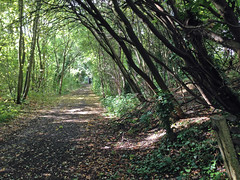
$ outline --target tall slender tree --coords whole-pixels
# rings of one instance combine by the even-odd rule
[[[19,104],[21,103],[22,97],[23,79],[23,68],[25,60],[25,48],[24,43],[23,26],[23,15],[24,5],[23,0],[19,0],[18,2],[19,18],[19,50],[18,54],[19,64],[18,84],[17,93],[17,98],[16,103]]]
[[[37,40],[38,26],[40,16],[40,12],[41,6],[42,5],[41,0],[36,0],[36,10],[33,22],[32,36],[32,40],[31,44],[30,55],[27,70],[25,81],[23,96],[23,99],[26,99],[27,96],[29,91],[31,79],[32,77],[32,70],[34,62],[35,49]]]

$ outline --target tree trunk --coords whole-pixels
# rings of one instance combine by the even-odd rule
[[[85,10],[86,10],[92,14],[94,18],[95,18],[101,22],[101,26],[104,26],[106,29],[118,43],[121,47],[125,55],[126,55],[129,66],[133,68],[137,73],[138,74],[144,79],[152,90],[157,94],[158,92],[157,88],[148,75],[141,70],[141,69],[137,67],[133,60],[132,55],[127,46],[124,42],[122,38],[116,34],[116,33],[110,26],[107,21],[103,18],[101,14],[98,10],[90,0],[87,0],[92,9],[90,9],[83,4],[84,3],[79,2]],[[96,13],[98,15],[93,15],[92,8]]]
[[[69,46],[70,40],[67,40],[63,54],[63,59],[62,70],[60,76],[60,77],[59,81],[60,79],[59,84],[59,93],[61,96],[62,91],[63,81],[66,68],[66,62],[67,54]]]
[[[212,59],[209,55],[203,43],[202,36],[197,32],[193,31],[190,35],[191,41],[196,51],[196,55],[197,59],[193,59],[189,64],[187,59],[187,70],[201,89],[206,97],[213,107],[220,109],[223,109],[230,113],[235,115],[239,115],[240,109],[240,101],[238,96],[232,91],[230,87],[228,87],[227,82],[222,78],[220,74],[217,70],[213,65]]]
[[[36,39],[38,31],[38,24],[39,16],[41,5],[41,0],[37,0],[36,10],[36,14],[34,18],[33,25],[33,34],[32,38],[30,54],[29,63],[27,70],[25,82],[23,97],[23,99],[26,99],[27,96],[29,91],[31,79],[32,73],[32,69],[34,61],[34,56],[36,43]]]
[[[64,76],[65,66],[65,57],[64,59],[62,69],[61,75],[60,76],[59,89],[59,95],[63,94],[62,93],[62,89]]]
[[[23,0],[19,0],[18,4],[19,8],[19,28],[20,32],[19,47],[18,57],[19,61],[19,66],[18,81],[17,94],[17,98],[16,102],[17,104],[21,104],[22,91],[23,85],[23,68],[25,60],[25,50],[23,32]]]
[[[45,71],[44,73],[45,69],[44,64],[42,58],[42,54],[40,45],[39,40],[39,36],[38,34],[37,42],[38,52],[39,58],[39,62],[40,68],[39,66],[40,70],[39,69],[40,73],[38,77],[38,83],[37,88],[40,89],[43,81],[44,79],[44,75]]]
[[[141,43],[138,38],[135,34],[132,28],[130,23],[122,11],[119,7],[117,1],[113,1],[115,9],[119,16],[122,20],[124,23],[126,27],[126,30],[130,38],[135,45],[142,57],[144,61],[147,65],[157,83],[163,92],[168,93],[170,96],[170,101],[171,99],[174,103],[174,105],[179,113],[179,115],[183,116],[183,114],[184,114],[179,105],[178,102],[172,94],[170,90],[168,88],[156,67],[152,60],[148,54],[148,53]]]
[[[95,38],[104,49],[112,58],[119,68],[122,74],[128,83],[134,93],[136,93],[137,97],[141,103],[146,101],[140,89],[133,79],[131,77],[127,71],[127,70],[121,61],[120,57],[117,54],[108,39],[102,31],[101,30],[101,34],[103,37],[104,41],[109,49],[111,50],[109,51],[107,50],[103,43],[99,38],[93,29],[85,23],[83,23],[91,32],[94,36]],[[122,47],[121,44],[120,47]]]
[[[126,30],[133,43],[135,44],[135,48],[136,47],[143,58],[143,59],[149,68],[154,77],[154,78],[161,89],[166,92],[170,92],[167,87],[159,73],[156,67],[149,56],[147,52],[138,38],[135,34],[132,28],[130,23],[119,7],[117,1],[113,1],[115,9],[117,12],[119,16],[123,21],[126,27]]]
[[[64,76],[65,70],[66,56],[65,54],[63,58],[62,70],[60,75],[59,88],[59,95],[63,94],[62,93],[62,89]]]
[[[226,24],[229,28],[229,29],[232,33],[235,38],[236,41],[240,42],[240,35],[239,22],[238,18],[235,14],[234,11],[234,7],[230,7],[232,2],[230,1],[227,2],[226,0],[211,0],[214,2],[215,6],[219,11],[220,13],[223,17]],[[235,5],[239,4],[236,0],[236,4]]]
[[[225,167],[229,177],[232,180],[239,180],[240,178],[240,167],[236,153],[232,140],[230,133],[229,128],[227,124],[226,119],[222,116],[212,116],[211,119],[213,128],[215,131],[215,135],[218,142],[219,148],[221,152],[222,157],[223,157]]]
[[[149,19],[136,7],[132,0],[130,0],[126,3],[128,3],[136,14],[146,23],[149,28],[162,42],[167,47],[173,52],[177,54],[178,56],[182,57],[185,62],[186,66],[184,69],[191,75],[194,80],[196,84],[198,84],[209,101],[215,108],[219,108],[224,110],[235,115],[239,115],[240,109],[240,101],[238,97],[228,86],[224,79],[220,75],[219,73],[213,65],[212,61],[207,52],[202,44],[202,36],[198,34],[198,30],[194,31],[191,31],[191,35],[188,30],[185,32],[187,36],[186,37],[190,35],[191,40],[190,41],[194,47],[196,51],[195,57],[192,53],[192,50],[188,49],[184,45],[184,43],[180,37],[179,42],[174,42],[176,43],[176,47],[171,44],[161,33],[158,29],[156,29]],[[151,8],[155,6],[152,6],[148,8],[155,11],[155,12],[160,14],[159,19],[165,16],[157,7],[154,9]],[[173,36],[181,37],[183,35],[179,34]],[[183,45],[179,44],[180,41]],[[219,1],[223,2],[224,0]],[[169,29],[170,32],[172,29]]]

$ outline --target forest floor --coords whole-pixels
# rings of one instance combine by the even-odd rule
[[[72,179],[70,180],[80,179],[145,179],[134,175],[130,171],[130,167],[133,159],[140,155],[146,155],[153,149],[156,142],[166,134],[162,129],[146,134],[138,135],[131,139],[126,138],[124,131],[119,131],[117,137],[112,124],[112,120],[108,117],[104,116],[104,110],[100,105],[99,99],[91,90],[89,85],[85,85],[80,89],[61,97],[60,101],[57,107],[47,110],[40,110],[29,118],[21,120],[14,120],[11,126],[0,127],[0,179]],[[208,118],[202,118],[201,121],[205,122]],[[169,162],[169,158],[165,158],[165,163]],[[199,137],[199,132],[196,132],[196,136]],[[206,137],[210,135],[204,132]],[[183,159],[190,155],[186,155]]]
[[[118,166],[124,164],[121,160],[120,155],[114,151],[114,138],[108,130],[108,123],[109,119],[103,115],[104,109],[100,107],[99,98],[90,90],[90,86],[86,85],[80,89],[62,97],[60,103],[57,107],[50,110],[40,110],[36,117],[28,121],[22,128],[14,127],[14,123],[9,127],[1,127],[0,140],[0,179],[89,179],[97,179],[110,171],[119,168]],[[15,123],[19,125],[16,119]]]

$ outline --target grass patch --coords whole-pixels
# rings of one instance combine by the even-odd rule
[[[13,100],[9,99],[0,99],[0,124],[3,123],[7,123],[16,118],[24,112],[31,112],[40,109],[47,109],[56,105],[59,103],[59,96],[54,94],[47,94],[32,92],[25,101],[21,104],[20,105],[15,103]]]
[[[53,93],[42,93],[32,92],[28,95],[30,96],[23,102],[24,108],[36,109],[43,108],[49,108],[55,106],[59,103],[59,99],[60,95]]]

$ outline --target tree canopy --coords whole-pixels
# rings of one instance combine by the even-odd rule
[[[16,104],[22,104],[31,93],[56,93],[61,94],[81,86],[82,83],[91,83],[94,90],[104,98],[106,104],[109,99],[124,96],[135,99],[133,104],[142,104],[151,102],[155,104],[157,115],[163,123],[170,140],[174,141],[175,136],[172,128],[172,124],[190,113],[188,105],[196,107],[207,108],[207,112],[217,112],[237,116],[235,123],[239,123],[240,107],[239,89],[240,75],[240,26],[239,22],[240,10],[240,0],[167,0],[163,1],[157,0],[84,0],[36,0],[32,1],[26,0],[1,0],[0,5],[0,80],[0,100],[12,99]]]

